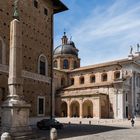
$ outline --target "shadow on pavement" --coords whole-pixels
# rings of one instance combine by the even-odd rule
[[[94,125],[78,124],[68,124],[63,126],[65,127],[62,129],[57,131],[58,135],[58,139],[68,138],[82,136],[94,134],[105,132],[110,131],[124,129],[128,129],[130,128],[122,127],[107,126],[99,125]],[[48,139],[49,139],[50,133],[49,135],[50,131],[51,130],[36,130],[38,134],[47,138]]]

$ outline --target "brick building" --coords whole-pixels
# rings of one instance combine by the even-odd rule
[[[20,20],[20,23],[22,27],[22,48],[23,66],[22,76],[24,80],[23,85],[23,91],[24,95],[23,97],[27,103],[31,104],[30,113],[30,117],[35,119],[39,117],[50,116],[51,82],[52,57],[53,45],[53,15],[60,12],[67,10],[67,8],[61,1],[57,0],[19,0],[18,4],[18,8]],[[10,23],[13,18],[13,14],[14,0],[1,0],[0,3],[0,42],[0,106],[6,98],[8,94],[8,76],[9,54],[10,29]]]
[[[111,118],[120,119],[128,117],[129,115],[133,116],[135,115],[140,116],[140,59],[139,44],[137,51],[133,55],[131,50],[129,57],[127,58],[89,66],[80,67],[80,59],[78,56],[78,50],[75,45],[73,41],[68,41],[66,34],[64,32],[64,36],[62,38],[62,44],[54,49],[54,82],[55,104],[55,116],[64,117],[78,117],[83,118],[87,117],[98,118]]]

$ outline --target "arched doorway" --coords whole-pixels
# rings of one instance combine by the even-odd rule
[[[79,105],[78,101],[73,101],[70,106],[71,117],[79,117]]]
[[[83,107],[83,117],[89,118],[93,117],[93,105],[92,101],[88,100],[86,100],[85,102],[84,100]]]
[[[67,103],[66,102],[62,102],[61,107],[61,117],[67,117]]]

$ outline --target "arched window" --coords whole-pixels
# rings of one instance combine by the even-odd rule
[[[69,63],[67,59],[66,58],[63,62],[63,69],[69,69]]]
[[[74,85],[74,78],[71,78],[71,85]]]
[[[38,73],[42,75],[46,75],[47,77],[48,73],[48,62],[46,56],[42,54],[42,55],[39,56],[38,63]]]
[[[84,84],[85,80],[84,82],[84,76],[81,76],[80,79],[80,84]]]
[[[61,85],[62,87],[65,86],[65,79],[63,78],[61,78]]]
[[[77,68],[77,63],[78,62],[74,61],[74,69]]]
[[[120,78],[120,71],[116,71],[114,74],[114,79],[116,80]]]
[[[91,75],[90,78],[90,83],[95,83],[96,79],[95,80],[95,75]]]
[[[57,68],[58,66],[57,60],[55,60],[54,63],[54,68]]]
[[[107,81],[107,73],[103,73],[102,75],[102,79],[103,83],[105,81]]]

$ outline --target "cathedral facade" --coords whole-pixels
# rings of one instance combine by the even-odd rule
[[[129,117],[140,116],[140,58],[139,45],[137,51],[134,55],[131,51],[129,56],[124,59],[112,61],[104,63],[92,65],[88,66],[80,67],[80,59],[78,56],[78,50],[75,45],[73,41],[69,41],[65,33],[62,39],[62,44],[54,49],[54,55],[53,63],[54,67],[54,81],[55,111],[55,116],[60,117],[69,117],[92,118],[98,118],[96,119],[104,118],[108,118],[121,119]]]
[[[23,97],[26,102],[31,105],[30,112],[30,118],[50,117],[51,111],[51,87],[52,65],[53,43],[53,15],[60,12],[67,10],[67,8],[61,1],[57,0],[19,0],[18,3],[19,20],[22,27],[22,57],[23,63],[22,67],[23,87]],[[10,23],[13,19],[14,5],[15,0],[1,0],[0,3],[0,61],[0,106],[5,101],[9,93],[8,85],[9,65],[9,60],[10,28]]]

